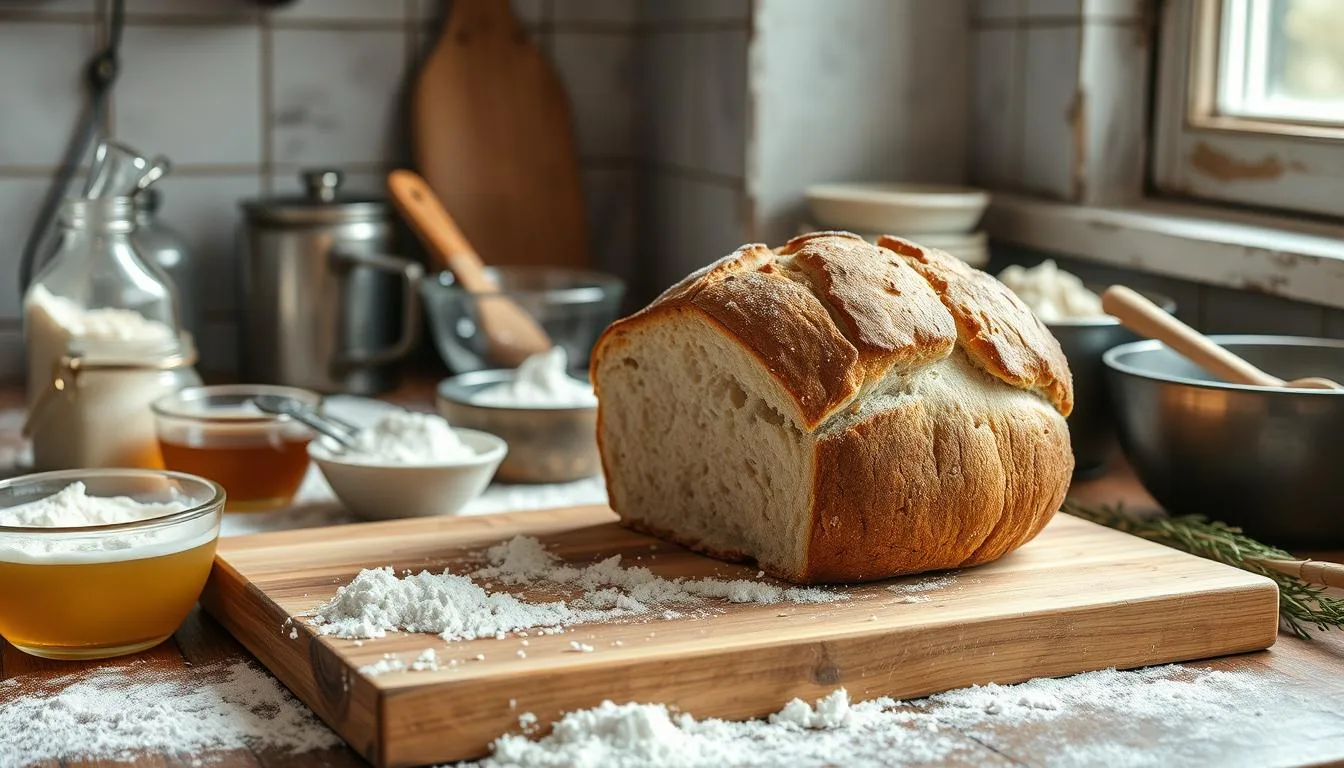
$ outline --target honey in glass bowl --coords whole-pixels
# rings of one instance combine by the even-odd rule
[[[157,400],[153,405],[158,440],[165,468],[206,477],[222,485],[228,494],[227,512],[246,512],[286,507],[301,484],[310,464],[306,446],[315,436],[312,430],[288,417],[264,413],[250,404],[257,395],[276,395],[294,398],[313,408],[321,402],[319,394],[296,388],[259,385],[225,385],[189,388]]]
[[[222,487],[198,477],[154,470],[104,469],[40,473],[0,482],[0,582],[0,634],[22,652],[46,658],[79,660],[96,659],[138,652],[163,642],[176,630],[196,602],[211,570],[224,502]],[[71,490],[78,483],[84,496],[126,502],[162,505],[129,522],[59,527],[9,524],[6,513]]]

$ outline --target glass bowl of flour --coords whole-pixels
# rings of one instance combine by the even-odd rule
[[[148,649],[171,636],[195,605],[211,570],[226,494],[219,484],[193,475],[147,469],[87,469],[39,473],[0,481],[0,634],[21,651],[44,658],[82,660],[118,656]]]

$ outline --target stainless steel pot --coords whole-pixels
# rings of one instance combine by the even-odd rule
[[[245,219],[239,239],[241,270],[239,305],[242,309],[239,344],[241,373],[248,382],[281,384],[330,393],[375,394],[396,384],[396,362],[415,348],[420,321],[416,284],[423,271],[419,264],[386,254],[392,249],[392,215],[387,201],[381,197],[344,195],[340,192],[341,174],[335,171],[308,171],[302,175],[308,194],[242,202]]]

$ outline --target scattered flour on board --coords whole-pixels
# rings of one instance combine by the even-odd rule
[[[617,555],[587,566],[570,566],[545,549],[537,538],[518,535],[486,550],[487,565],[468,575],[427,572],[398,577],[391,568],[365,569],[316,612],[313,622],[320,634],[349,638],[376,638],[397,630],[438,633],[447,641],[475,639],[535,628],[554,632],[575,624],[599,622],[653,613],[660,616],[667,605],[696,605],[710,599],[738,603],[822,603],[845,599],[840,593],[814,588],[785,587],[749,580],[698,579],[690,580],[661,578],[644,567],[625,567]],[[507,592],[494,592],[486,588],[496,583],[517,586],[540,586],[581,590],[581,594],[569,600],[529,602]]]
[[[99,668],[33,684],[15,677],[0,685],[0,766],[23,766],[42,761],[96,757],[107,759],[126,758],[136,752],[189,755],[211,749],[266,748],[293,753],[337,745],[340,740],[271,676],[248,662],[196,667],[174,675],[133,665]]]
[[[509,734],[494,741],[491,757],[473,765],[483,768],[667,768],[843,765],[858,768],[927,764],[954,760],[972,763],[993,757],[979,742],[992,746],[1010,732],[1013,740],[1044,766],[1158,766],[1186,764],[1228,754],[1229,746],[1255,746],[1265,725],[1265,716],[1288,700],[1288,694],[1267,688],[1255,674],[1166,666],[1131,672],[1107,670],[1060,679],[1038,679],[1014,686],[975,686],[904,703],[882,698],[853,705],[842,688],[811,705],[796,699],[765,720],[730,722],[677,713],[660,704],[615,704],[609,701],[595,708],[566,714],[547,735],[535,741],[524,734],[537,731],[537,718],[529,712],[518,717],[523,735]],[[1107,725],[1092,736],[1072,729],[1067,747],[1054,729],[1029,727],[1083,714]],[[1175,731],[1154,726],[1179,722]]]

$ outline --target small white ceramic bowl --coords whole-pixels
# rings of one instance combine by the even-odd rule
[[[309,444],[308,451],[338,498],[356,515],[365,519],[378,519],[454,515],[484,491],[507,453],[507,446],[504,440],[490,433],[469,429],[453,428],[459,438],[477,454],[474,458],[446,463],[420,465],[359,463],[342,460],[335,444],[327,437]]]
[[[980,189],[942,185],[883,183],[817,184],[807,188],[806,195],[813,218],[824,228],[868,232],[899,233],[904,232],[933,233],[966,233],[975,229],[989,203],[990,194]]]

